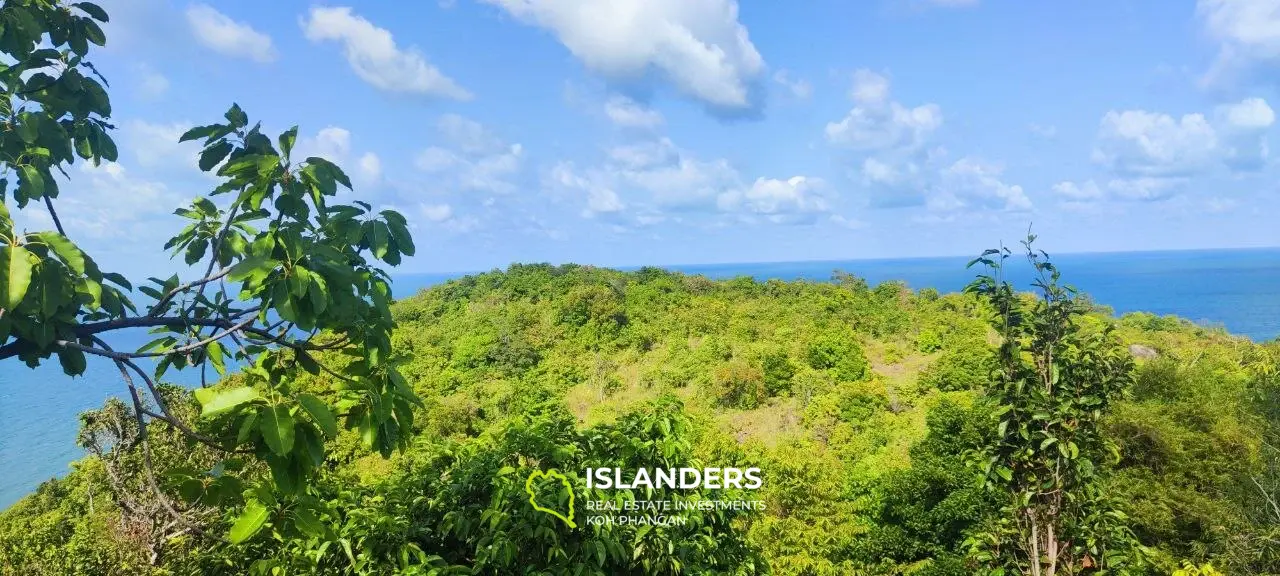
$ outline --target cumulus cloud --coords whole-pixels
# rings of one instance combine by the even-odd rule
[[[418,95],[459,100],[470,100],[472,95],[433,65],[415,48],[402,49],[398,47],[391,33],[356,14],[348,7],[313,7],[308,16],[301,22],[306,37],[313,42],[334,41],[341,43],[348,63],[357,76],[374,87],[387,92]]]
[[[874,207],[885,208],[926,205],[933,210],[959,209],[979,206],[974,200],[986,193],[1008,195],[1011,209],[1020,209],[1021,200],[1026,198],[1017,187],[987,189],[995,185],[991,180],[983,181],[977,163],[962,163],[948,166],[941,161],[946,152],[936,145],[935,136],[943,124],[942,109],[932,102],[912,107],[893,100],[889,78],[864,68],[853,73],[853,81],[848,95],[854,106],[842,119],[827,124],[824,131],[827,141],[835,147],[852,153],[853,177],[870,192],[870,204]],[[999,171],[982,164],[987,178],[995,178],[990,173]]]
[[[1275,114],[1268,104],[1260,98],[1249,98],[1237,103],[1219,107],[1216,112],[1223,149],[1222,160],[1230,167],[1237,170],[1255,170],[1266,164],[1269,156],[1269,148],[1266,138],[1266,132],[1275,123]]]
[[[765,63],[738,17],[738,3],[734,0],[618,0],[591,2],[575,0],[482,0],[501,8],[520,21],[552,32],[566,48],[590,70],[611,80],[631,82],[655,75],[689,97],[718,109],[749,110],[760,106],[754,89],[765,69]]]
[[[660,126],[664,121],[662,114],[650,108],[644,106],[625,96],[614,96],[605,101],[605,113],[612,123],[621,128],[651,129]]]
[[[825,132],[828,142],[857,151],[873,153],[911,153],[919,150],[933,133],[942,125],[943,119],[940,107],[935,104],[926,104],[915,107],[908,107],[889,99],[889,83],[886,77],[867,70],[859,70],[854,75],[854,83],[849,95],[855,105],[843,119],[826,124]]]
[[[1064,200],[1071,202],[1091,201],[1103,198],[1103,191],[1093,180],[1089,180],[1080,184],[1070,181],[1064,181],[1057,184],[1052,187],[1053,193]]]
[[[1032,203],[1021,186],[1003,182],[1003,166],[986,163],[974,158],[965,157],[955,162],[942,171],[938,192],[929,199],[930,208],[941,211],[953,211],[959,209],[983,209],[1013,211],[1026,211],[1032,207]]]
[[[252,60],[261,63],[267,63],[275,60],[278,56],[270,36],[256,30],[247,24],[237,22],[207,4],[192,4],[186,11],[186,20],[196,40],[205,46],[224,55]]]
[[[800,223],[813,221],[815,215],[829,211],[828,203],[823,194],[823,183],[818,179],[802,176],[786,179],[758,178],[752,184],[745,184],[740,174],[726,159],[704,160],[674,144],[668,137],[617,146],[607,151],[607,159],[601,166],[582,168],[570,162],[563,162],[554,167],[546,177],[545,185],[556,194],[585,204],[582,214],[586,217],[606,217],[639,225],[646,225],[664,221],[670,213],[697,212],[717,212],[749,219],[760,219],[776,223]]]
[[[797,176],[784,180],[769,178],[757,178],[752,185],[742,190],[734,190],[721,194],[717,201],[720,208],[729,211],[741,210],[750,215],[757,215],[775,223],[801,223],[813,221],[817,215],[828,211],[829,207],[825,198],[819,193],[825,184],[820,179],[801,176]]]
[[[1141,110],[1109,111],[1101,121],[1093,159],[1114,177],[1107,185],[1110,198],[1134,200],[1161,200],[1171,196],[1181,189],[1188,179],[1221,167],[1235,173],[1259,170],[1269,162],[1269,149],[1266,134],[1275,121],[1275,113],[1265,101],[1259,98],[1248,98],[1239,102],[1219,106],[1208,116],[1198,113],[1186,114],[1176,119],[1171,115]]]
[[[565,190],[571,190],[585,195],[586,203],[582,211],[582,217],[593,218],[598,215],[616,213],[621,212],[626,206],[621,200],[618,194],[599,173],[587,175],[578,172],[572,162],[561,162],[552,169],[549,177],[554,184]]]
[[[1213,162],[1218,146],[1216,132],[1203,114],[1186,114],[1177,120],[1166,114],[1137,110],[1119,112],[1110,111],[1102,119],[1099,131],[1099,141],[1094,152],[1094,160],[1121,175],[1146,176],[1162,176],[1181,175],[1202,170]]]
[[[1280,63],[1280,5],[1272,0],[1197,0],[1196,13],[1200,19],[1208,36],[1219,43],[1219,53],[1216,61],[1204,78],[1207,83],[1213,83],[1234,71],[1254,64],[1273,65]]]
[[[515,190],[515,185],[510,180],[521,170],[524,151],[520,144],[508,144],[490,130],[479,123],[453,114],[445,114],[437,121],[436,130],[446,145],[428,147],[417,154],[413,163],[418,169],[443,180],[444,186],[452,190],[473,191],[502,194],[509,193]]]

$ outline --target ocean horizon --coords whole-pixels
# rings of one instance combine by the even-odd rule
[[[1099,304],[1111,307],[1117,315],[1137,311],[1179,316],[1204,325],[1217,326],[1260,342],[1280,337],[1280,248],[1228,249],[1051,254],[1063,274],[1063,281],[1078,288]],[[13,360],[0,365],[0,464],[6,472],[0,479],[0,510],[8,507],[48,478],[66,474],[69,463],[84,455],[75,444],[79,412],[100,407],[104,401],[125,391],[114,368],[105,360],[93,358],[85,375],[74,379],[64,376],[55,360],[33,370]],[[873,286],[886,281],[904,281],[911,289],[934,288],[944,293],[962,290],[980,270],[964,267],[973,256],[926,257],[741,263],[662,265],[655,267],[717,279],[746,276],[758,279],[829,281],[836,270],[860,276]],[[454,279],[484,272],[393,274],[393,291],[399,299],[411,297],[422,289]],[[1011,258],[1009,279],[1021,289],[1030,289],[1030,269],[1020,257]],[[180,373],[178,383],[198,385],[199,373]],[[145,332],[124,335],[138,344],[147,341]],[[643,266],[609,267],[633,271]]]

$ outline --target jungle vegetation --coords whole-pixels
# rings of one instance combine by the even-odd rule
[[[79,442],[89,455],[0,515],[0,575],[230,574],[738,574],[829,575],[1278,574],[1280,562],[1280,348],[1174,318],[1141,313],[1117,316],[1075,291],[1030,235],[1018,250],[997,247],[973,260],[974,284],[953,295],[893,282],[872,286],[854,275],[836,271],[830,282],[715,280],[649,268],[627,272],[587,266],[528,264],[457,279],[395,301],[386,269],[415,252],[407,221],[397,213],[334,200],[350,182],[339,167],[322,158],[292,159],[296,128],[270,138],[239,107],[182,137],[202,143],[198,164],[225,182],[174,213],[190,225],[164,247],[203,275],[135,280],[100,270],[57,219],[58,174],[71,163],[115,160],[106,83],[87,58],[109,15],[92,2],[6,0],[0,10],[0,82],[6,94],[0,113],[0,191],[0,363],[36,365],[56,358],[70,377],[89,369],[85,354],[103,357],[121,374],[121,398],[82,416]],[[568,524],[531,506],[525,479],[553,468],[566,476],[577,501],[759,499],[765,510],[691,509],[678,526]],[[761,489],[603,490],[585,488],[585,469],[707,467],[760,467]],[[46,208],[56,230],[15,230],[9,206]],[[150,328],[156,339],[137,350],[116,349],[113,333]],[[218,375],[193,390],[172,384],[166,377],[184,369]],[[1030,266],[1037,280],[1025,287],[1004,281],[1010,266]],[[539,487],[545,503],[564,506],[568,496],[553,485]],[[157,370],[142,369],[139,358],[158,358]]]

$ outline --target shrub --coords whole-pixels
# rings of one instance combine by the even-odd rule
[[[866,377],[869,365],[862,347],[857,341],[853,333],[847,330],[833,330],[825,333],[810,344],[807,350],[807,361],[812,368],[820,370],[832,370],[838,379],[845,381],[857,381]]]
[[[942,391],[971,390],[982,389],[990,380],[990,376],[993,365],[991,357],[985,352],[985,348],[965,348],[960,350],[946,352],[932,364],[921,372],[919,378],[920,387],[924,389],[935,388]]]
[[[760,369],[742,360],[733,360],[718,367],[713,374],[710,384],[710,392],[718,405],[743,409],[753,409],[761,405],[768,396],[764,375]]]

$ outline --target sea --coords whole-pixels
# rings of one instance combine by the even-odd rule
[[[1280,338],[1280,248],[1256,249],[1068,254],[1054,255],[1053,261],[1063,273],[1063,280],[1119,314],[1136,311],[1175,315],[1209,326],[1218,326],[1260,342]],[[80,412],[100,407],[107,398],[125,393],[119,375],[107,361],[94,358],[84,376],[72,378],[63,375],[56,360],[31,370],[15,358],[0,363],[0,510],[8,507],[48,478],[64,475],[72,462],[84,455],[75,442]],[[979,270],[966,267],[969,257],[938,257],[934,258],[673,265],[662,268],[719,279],[746,276],[758,279],[829,281],[837,270],[863,277],[870,285],[899,280],[916,289],[930,287],[944,293],[962,290]],[[393,276],[395,296],[404,298],[431,286],[465,274],[412,274]],[[1031,270],[1022,260],[1009,260],[1009,280],[1030,290]],[[122,334],[121,347],[136,346],[148,340],[146,333]],[[201,376],[187,370],[176,379],[180,384],[197,385]]]

